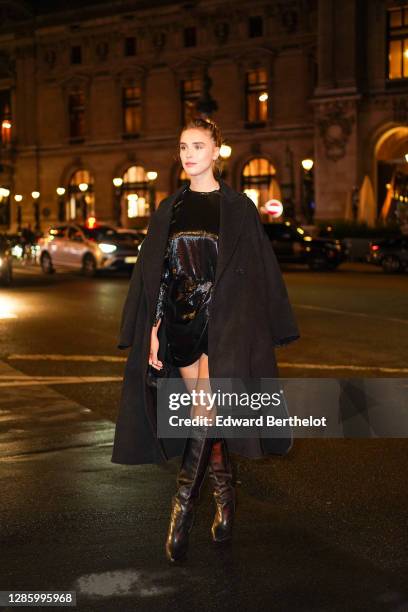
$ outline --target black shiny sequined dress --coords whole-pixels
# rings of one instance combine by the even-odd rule
[[[193,364],[203,352],[208,355],[208,331],[209,309],[214,281],[218,254],[218,241],[221,193],[219,189],[209,192],[201,192],[193,191],[188,188],[184,193],[182,199],[174,204],[170,223],[169,236],[162,273],[159,296],[156,309],[155,324],[162,318],[161,325],[166,325],[167,346],[165,361],[173,366],[182,367]]]

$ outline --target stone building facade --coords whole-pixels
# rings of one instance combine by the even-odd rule
[[[382,0],[209,0],[184,2],[123,0],[59,3],[18,1],[0,3],[0,110],[1,132],[0,186],[0,231],[13,231],[29,223],[42,229],[58,221],[94,216],[101,222],[120,223],[126,227],[146,227],[151,210],[183,180],[177,158],[177,138],[184,119],[196,112],[207,89],[217,106],[211,117],[220,125],[232,155],[223,161],[225,179],[237,190],[247,190],[266,220],[265,204],[274,200],[283,202],[283,214],[307,223],[320,219],[344,219],[354,213],[371,220],[408,202],[406,159],[408,135],[408,3]]]

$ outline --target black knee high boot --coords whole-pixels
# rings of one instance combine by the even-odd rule
[[[213,485],[214,491],[213,493],[216,506],[216,513],[211,531],[214,542],[222,542],[230,539],[232,534],[232,529],[235,510],[235,490],[232,482],[233,478],[232,471],[232,467],[225,439],[216,439],[213,445],[209,465],[209,475]]]
[[[192,527],[195,512],[194,505],[199,497],[200,489],[205,476],[214,439],[207,437],[207,428],[192,428],[191,437],[187,439],[180,470],[177,478],[178,490],[172,500],[172,509],[166,544],[166,555],[169,561],[177,561],[186,555],[188,547],[189,533]]]

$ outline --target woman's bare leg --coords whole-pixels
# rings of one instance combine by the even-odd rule
[[[179,370],[187,389],[190,394],[195,387],[197,382],[199,369],[199,359],[192,364],[184,367],[180,367]]]

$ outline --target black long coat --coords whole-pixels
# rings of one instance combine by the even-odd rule
[[[220,179],[221,197],[218,255],[208,328],[209,378],[274,378],[278,376],[274,348],[298,339],[299,333],[288,298],[286,288],[271,244],[262,226],[256,205],[245,194],[236,192]],[[151,333],[159,290],[164,256],[167,243],[172,207],[182,193],[183,187],[163,200],[151,217],[147,235],[143,242],[138,259],[133,271],[123,312],[118,347],[122,349],[131,347],[126,365],[111,462],[124,464],[162,463],[183,453],[184,439],[158,439],[156,433],[156,398],[154,389],[146,384]],[[271,453],[284,454],[291,448],[292,437],[276,439],[227,439],[229,451],[253,458]],[[165,325],[159,327],[160,349],[165,339]],[[175,367],[171,373],[172,378],[181,376]]]

